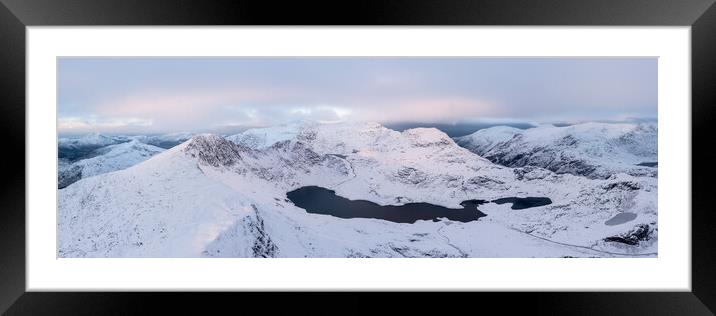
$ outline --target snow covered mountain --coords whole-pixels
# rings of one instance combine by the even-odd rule
[[[480,130],[470,135],[455,138],[457,144],[497,164],[512,167],[537,166],[562,174],[566,173],[594,178],[605,179],[619,173],[625,173],[635,176],[657,177],[657,169],[652,167],[657,164],[657,125],[652,123],[629,124],[593,123],[584,123],[563,127],[557,127],[550,125],[543,125],[525,130],[504,126],[494,127]]]
[[[314,126],[318,125],[317,123],[307,122],[294,122],[272,127],[250,129],[238,134],[227,136],[226,139],[240,145],[256,149],[260,148],[264,148],[278,142],[292,139],[296,137],[302,128],[306,128],[308,126]]]
[[[109,136],[98,133],[91,133],[80,137],[72,138],[64,137],[59,139],[59,146],[68,148],[72,147],[95,146],[105,146],[115,144],[126,141],[126,137],[119,137]]]
[[[133,139],[139,140],[143,143],[166,149],[168,149],[180,144],[190,139],[195,134],[187,132],[181,132],[179,133],[173,133],[157,135],[147,135],[127,136],[128,138]]]
[[[93,133],[84,135],[77,137],[62,137],[58,139],[58,158],[66,164],[82,159],[90,158],[99,154],[97,150],[104,147],[136,140],[146,144],[167,149],[182,143],[191,138],[195,134],[186,132],[174,133],[155,135],[106,135],[98,133]]]
[[[594,179],[568,174],[559,174],[537,167],[511,168],[495,164],[459,146],[449,137],[436,129],[420,128],[397,132],[374,123],[336,124],[297,123],[278,127],[250,130],[227,139],[211,134],[200,135],[126,169],[83,179],[58,192],[59,257],[563,257],[655,255],[657,247],[657,178],[621,174],[605,179]],[[351,200],[367,200],[383,205],[400,205],[412,202],[425,202],[457,209],[462,201],[473,199],[493,200],[498,198],[537,196],[551,198],[552,204],[524,209],[512,209],[510,204],[487,203],[478,207],[487,217],[465,223],[443,219],[437,222],[421,220],[411,224],[364,218],[343,218],[309,213],[287,200],[287,192],[306,186],[321,186]],[[612,220],[620,214],[629,214],[625,220]]]
[[[70,162],[65,159],[61,159],[58,168],[58,188],[64,188],[80,179],[114,171],[124,169],[143,161],[154,155],[164,151],[164,149],[142,143],[135,139],[131,141],[107,146],[94,150],[91,158],[82,159],[74,162]]]
[[[91,157],[95,150],[107,146],[117,144],[128,141],[129,139],[125,137],[108,136],[96,133],[76,137],[68,138],[69,137],[58,138],[58,155],[60,159],[70,162]]]
[[[183,132],[158,135],[105,135],[97,133],[89,134],[78,137],[64,137],[58,139],[58,187],[63,188],[82,178],[126,168],[142,161],[155,154],[184,142],[192,137],[192,133]]]

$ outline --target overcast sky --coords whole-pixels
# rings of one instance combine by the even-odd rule
[[[450,58],[61,58],[58,62],[58,125],[60,133],[155,133],[185,131],[210,131],[228,127],[251,127],[272,125],[294,120],[340,121],[417,122],[451,123],[474,121],[545,122],[608,120],[627,120],[633,118],[657,118],[657,58],[542,58],[538,59]]]

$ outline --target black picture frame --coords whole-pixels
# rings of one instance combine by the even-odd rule
[[[709,198],[715,191],[715,169],[709,165],[716,159],[709,146],[713,141],[710,123],[716,116],[716,7],[713,0],[670,1],[666,0],[532,0],[472,1],[465,0],[433,1],[417,0],[354,2],[195,1],[45,0],[0,0],[0,125],[5,162],[2,173],[3,185],[0,212],[0,310],[10,314],[107,314],[164,311],[167,306],[179,307],[183,312],[198,311],[205,313],[264,299],[253,293],[73,293],[25,292],[25,277],[25,158],[25,26],[115,25],[542,25],[691,26],[692,88],[692,134],[691,169],[692,207],[692,292],[656,292],[478,293],[466,303],[483,308],[498,307],[511,312],[596,315],[612,314],[689,315],[712,315],[716,308],[716,245],[716,229],[711,227],[716,220]],[[435,308],[445,311],[455,302],[455,296],[447,295],[424,298],[419,294],[397,305],[394,298],[380,298],[373,294],[328,294],[319,298],[316,293],[272,294],[270,301],[295,301],[299,304],[271,304],[271,310],[284,309],[288,311],[307,309],[317,311],[334,304],[342,305],[340,314],[369,312],[378,304],[387,303],[387,309],[404,312],[414,308],[424,311]],[[442,304],[423,304],[427,301],[446,301]],[[461,308],[464,302],[451,306]]]

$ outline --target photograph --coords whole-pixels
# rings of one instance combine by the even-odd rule
[[[404,314],[434,308],[444,313],[457,304],[396,304],[393,293],[423,296],[459,294],[480,299],[481,309],[508,309],[517,313],[559,315],[713,315],[716,308],[714,212],[710,210],[715,178],[710,147],[716,115],[716,41],[716,0],[644,1],[401,1],[350,4],[291,2],[283,4],[249,1],[158,1],[134,3],[118,0],[0,0],[0,70],[6,158],[5,191],[0,219],[0,315],[81,315],[166,313],[168,305],[207,314],[243,309],[355,313],[385,305]],[[330,305],[314,303],[325,295]]]
[[[465,258],[658,258],[658,57],[385,57],[381,56],[299,57],[91,57],[57,56],[57,258]]]

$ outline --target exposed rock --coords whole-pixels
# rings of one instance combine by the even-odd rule
[[[410,167],[402,168],[396,172],[395,177],[400,181],[404,183],[418,184],[427,180],[428,176],[424,173],[414,168]]]
[[[631,245],[637,245],[640,241],[649,240],[651,231],[649,224],[639,224],[627,232],[622,234],[605,238],[604,241],[611,242],[617,242],[626,244]]]
[[[82,166],[78,165],[73,165],[68,168],[58,172],[58,188],[60,189],[64,188],[73,183],[81,179],[82,177]]]
[[[193,137],[184,149],[184,151],[194,157],[198,157],[200,161],[213,167],[228,166],[232,166],[241,160],[240,147],[236,144],[217,135],[209,134],[206,134]]]
[[[202,254],[203,256],[212,257],[247,257],[262,258],[277,257],[279,249],[267,231],[264,220],[256,206],[252,204],[251,211],[216,237],[212,242],[208,244]]]
[[[638,183],[631,181],[622,181],[620,182],[616,182],[603,185],[602,188],[607,191],[610,191],[615,189],[627,191],[633,191],[641,189],[641,187]]]
[[[261,257],[265,258],[270,257],[275,257],[278,250],[278,248],[273,242],[267,233],[264,226],[264,221],[255,205],[251,205],[255,213],[255,217],[250,221],[248,223],[248,231],[255,237],[252,247],[253,257]]]
[[[535,180],[546,179],[554,176],[550,171],[542,168],[536,167],[525,167],[521,168],[517,168],[513,169],[513,173],[514,173],[517,180]]]

